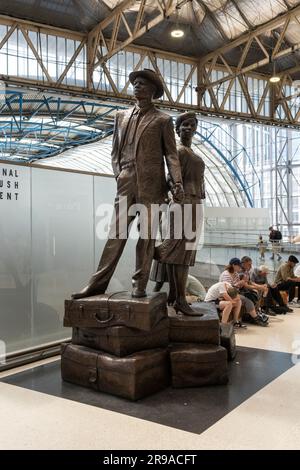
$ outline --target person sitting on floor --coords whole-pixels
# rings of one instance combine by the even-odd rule
[[[240,326],[239,316],[240,316],[241,305],[241,301],[238,294],[238,290],[230,285],[229,283],[223,282],[218,282],[210,287],[205,297],[204,302],[213,302],[217,305],[217,309],[221,311],[221,323],[229,323],[229,319],[231,312],[233,315],[234,326]]]
[[[293,310],[286,305],[285,305],[279,290],[275,283],[271,285],[268,282],[267,276],[269,272],[269,268],[265,265],[261,265],[253,270],[251,274],[251,281],[256,284],[267,285],[268,287],[268,291],[267,295],[264,299],[264,306],[262,307],[265,311],[265,312],[270,314],[270,310],[275,313],[280,313],[293,312]]]
[[[293,300],[295,296],[295,288],[298,287],[298,303],[300,296],[300,278],[295,276],[294,271],[294,267],[300,262],[294,255],[290,255],[287,262],[281,265],[278,270],[275,277],[275,283],[280,291],[287,291],[289,296],[289,303],[293,305]]]
[[[199,280],[195,277],[189,274],[188,274],[186,286],[186,298],[189,303],[198,302],[204,301],[204,299],[206,295],[206,291],[204,287]]]

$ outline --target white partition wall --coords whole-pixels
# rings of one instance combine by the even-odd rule
[[[32,168],[32,217],[31,221],[32,239],[32,296],[33,340],[39,344],[61,339],[62,335],[69,336],[69,331],[61,329],[64,311],[64,299],[70,298],[70,293],[79,288],[88,279],[94,268],[93,231],[93,219],[94,215],[93,198],[93,176],[57,171],[52,171]]]
[[[6,350],[10,350],[13,343],[13,349],[20,349],[32,335],[33,328],[31,296],[32,292],[31,275],[31,173],[30,168],[12,165],[0,164],[0,340],[4,342]]]

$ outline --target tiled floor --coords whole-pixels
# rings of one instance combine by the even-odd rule
[[[0,378],[11,383],[0,382],[0,421],[0,449],[213,449],[300,449],[300,405],[299,400],[300,378],[300,367],[297,363],[297,343],[300,339],[300,309],[295,309],[293,314],[271,318],[269,328],[249,326],[247,330],[237,332],[237,342],[241,348],[232,369],[229,387],[211,387],[206,389],[167,390],[135,404],[115,397],[111,400],[103,394],[100,402],[88,391],[68,384],[65,388],[59,381],[59,365],[56,359],[32,370],[32,365],[21,369],[20,373]]]

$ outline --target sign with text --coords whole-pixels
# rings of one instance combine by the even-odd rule
[[[0,203],[5,200],[8,201],[18,201],[20,193],[20,167],[12,167],[0,165]]]

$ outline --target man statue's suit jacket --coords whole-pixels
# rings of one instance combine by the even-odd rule
[[[164,160],[164,156],[168,169],[169,173],[174,183],[182,182],[180,164],[176,148],[176,144],[173,123],[171,117],[153,107],[145,115],[141,117],[136,131],[134,143],[134,158],[136,162],[137,183],[138,191],[138,198],[137,202],[146,204],[153,203],[162,203],[166,199],[168,188],[166,182]],[[135,108],[118,112],[116,116],[112,150],[112,164],[114,175],[117,179],[121,171],[121,155],[127,128],[131,115]]]

